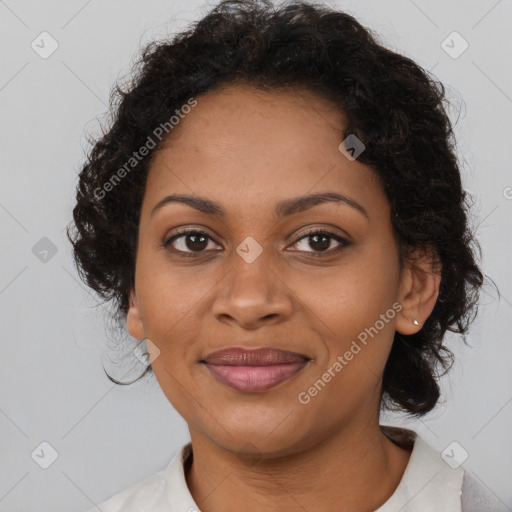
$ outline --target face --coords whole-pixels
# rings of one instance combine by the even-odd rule
[[[193,436],[202,436],[227,450],[238,451],[249,441],[263,454],[286,454],[315,444],[344,425],[362,428],[378,418],[382,374],[400,316],[393,307],[407,295],[390,218],[390,206],[374,171],[356,160],[351,161],[339,151],[344,123],[343,114],[310,92],[262,92],[246,86],[230,86],[202,96],[152,160],[141,211],[135,285],[127,320],[130,333],[138,339],[149,339],[150,358],[159,353],[153,363],[153,371],[165,395],[186,421]],[[271,347],[304,355],[308,360],[296,374],[264,391],[238,390],[217,380],[202,361],[210,352],[231,347],[257,348]],[[171,200],[153,208],[170,194],[188,195],[215,203],[206,208]],[[295,203],[298,197],[330,193],[321,200]]]

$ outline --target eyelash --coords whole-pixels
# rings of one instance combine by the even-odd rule
[[[351,242],[340,236],[324,229],[312,229],[301,236],[291,245],[295,245],[302,240],[317,235],[329,237],[340,243],[338,247],[324,251],[298,251],[301,252],[305,252],[314,256],[315,257],[321,257],[325,255],[331,255],[351,245]],[[206,232],[196,229],[185,229],[167,239],[162,244],[162,246],[165,250],[174,241],[182,237],[185,237],[192,234],[203,236],[211,240],[213,240]],[[197,257],[206,251],[189,252],[173,249],[172,251],[182,257]]]

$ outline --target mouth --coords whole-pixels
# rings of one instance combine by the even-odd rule
[[[298,353],[266,347],[258,349],[246,349],[239,347],[233,347],[214,352],[198,362],[204,365],[216,380],[240,392],[253,393],[263,392],[296,375],[312,360],[304,355]]]

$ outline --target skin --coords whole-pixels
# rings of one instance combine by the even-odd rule
[[[148,345],[154,373],[166,397],[188,424],[193,448],[193,463],[186,470],[186,480],[192,496],[202,511],[215,512],[239,507],[246,511],[374,511],[393,494],[407,465],[411,452],[391,442],[378,428],[382,376],[395,331],[408,335],[418,331],[432,310],[437,298],[440,278],[427,254],[417,252],[417,264],[401,266],[390,218],[390,206],[374,170],[356,160],[351,162],[338,150],[345,121],[343,113],[307,90],[262,92],[249,86],[230,85],[197,98],[198,103],[153,156],[141,211],[135,281],[127,323],[133,337],[152,340]],[[307,355],[312,360],[298,374],[263,393],[241,393],[216,381],[199,361],[212,351],[232,346],[281,348]],[[308,390],[366,328],[372,325],[398,301],[403,308],[307,405],[298,402],[298,393]],[[274,212],[277,202],[320,191],[342,194],[361,204],[367,215],[344,202],[326,202],[278,220]],[[178,193],[204,197],[219,203],[226,212],[223,218],[201,212],[184,203],[170,202],[151,215],[151,210],[165,196]],[[177,226],[205,230],[209,237],[200,249],[185,235],[163,249],[162,243],[176,233]],[[323,228],[350,241],[348,247],[329,237],[326,252],[306,234],[308,228]],[[250,264],[235,249],[250,235],[264,251]],[[180,250],[193,257],[179,256]]]

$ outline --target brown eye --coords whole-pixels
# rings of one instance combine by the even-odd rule
[[[319,234],[314,235],[309,235],[309,244],[311,248],[323,251],[327,250],[329,247],[331,242],[331,238],[327,235]]]
[[[174,251],[186,253],[199,253],[204,251],[208,247],[208,243],[212,240],[208,234],[202,231],[194,230],[187,230],[189,231],[184,231],[177,235],[175,235],[163,242],[163,246],[166,248],[170,245],[172,245]]]
[[[311,231],[306,235],[297,240],[294,245],[299,246],[302,244],[302,248],[298,248],[300,252],[309,252],[316,256],[320,256],[324,253],[332,253],[350,245],[350,242],[336,234],[325,230],[317,230],[315,231]],[[331,249],[333,239],[338,245]],[[309,251],[308,248],[313,250]]]

